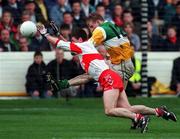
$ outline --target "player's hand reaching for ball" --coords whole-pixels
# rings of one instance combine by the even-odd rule
[[[41,35],[45,36],[45,37],[50,34],[47,32],[47,30],[43,24],[41,25],[37,25],[37,28]]]

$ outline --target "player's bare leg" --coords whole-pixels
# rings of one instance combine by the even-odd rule
[[[136,114],[132,112],[127,109],[123,108],[117,108],[117,103],[119,95],[119,89],[113,89],[111,90],[105,91],[103,95],[104,106],[105,112],[106,115],[111,116],[123,117],[125,118],[134,119],[136,115]]]
[[[155,109],[147,107],[143,105],[135,105],[131,106],[129,102],[126,94],[124,90],[123,90],[122,94],[121,92],[118,99],[117,106],[120,107],[126,108],[132,112],[137,113],[152,115],[156,115],[156,113]]]
[[[131,106],[129,102],[126,94],[124,90],[122,93],[121,92],[118,98],[117,106],[119,107],[128,109],[130,111],[135,113],[139,113],[147,115],[156,115],[158,117],[162,117],[162,118],[167,120],[171,119],[173,121],[177,121],[177,119],[174,113],[169,111],[168,111],[166,107],[152,108],[142,105],[135,105]],[[134,119],[131,127],[132,129],[136,129],[137,127],[137,122],[135,122]]]
[[[141,129],[141,133],[143,133],[147,130],[147,126],[149,121],[149,117],[134,113],[125,108],[123,108],[117,107],[117,103],[119,96],[122,93],[119,93],[119,89],[111,89],[113,90],[106,91],[104,92],[103,97],[105,113],[106,115],[111,116],[127,118],[131,119],[136,122],[136,127],[139,127]]]

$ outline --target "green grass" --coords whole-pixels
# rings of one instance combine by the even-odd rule
[[[108,117],[104,115],[103,107],[101,99],[73,99],[66,103],[64,99],[59,99],[57,100],[53,99],[51,100],[0,100],[0,139],[142,139],[180,139],[180,124],[178,121],[177,123],[168,121],[155,117],[151,117],[151,120],[149,124],[149,129],[147,133],[141,134],[138,130],[134,131],[129,129],[131,123],[130,120],[126,119]],[[133,104],[145,104],[153,107],[165,104],[173,111],[177,114],[178,120],[180,117],[180,99],[176,98],[156,98],[152,99],[148,98],[131,98],[130,101]]]

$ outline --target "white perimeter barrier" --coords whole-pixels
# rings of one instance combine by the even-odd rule
[[[23,52],[12,52],[14,53],[8,52],[1,52],[0,55],[0,96],[22,96],[26,94],[25,91],[25,76],[28,68],[30,64],[32,64],[33,60],[33,56],[34,52],[27,52],[29,53]],[[172,63],[175,58],[180,56],[180,52],[149,52],[148,55],[148,76],[154,76],[163,83],[168,84],[170,83],[171,73],[172,67]],[[43,54],[44,60],[46,64],[55,58],[55,56],[54,52],[43,52]],[[69,52],[65,52],[65,58],[67,59],[71,59],[72,57],[70,53]],[[137,58],[141,59],[141,52],[138,52],[135,54]]]

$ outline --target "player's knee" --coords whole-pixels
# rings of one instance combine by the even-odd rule
[[[111,109],[105,109],[105,115],[108,116],[113,116],[113,113]]]

